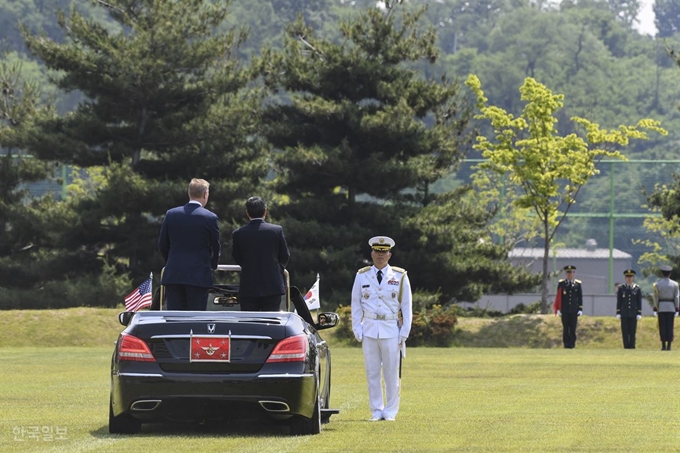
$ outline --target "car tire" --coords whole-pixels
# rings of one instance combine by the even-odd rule
[[[114,416],[112,406],[112,402],[110,402],[109,419],[109,433],[114,434],[138,434],[141,430],[141,422],[128,414],[122,414],[118,416]]]
[[[290,424],[290,433],[293,435],[312,435],[319,434],[321,430],[320,392],[321,391],[320,380],[320,366],[318,361],[315,368],[316,370],[316,399],[312,418],[306,418],[298,415],[292,418]]]
[[[313,416],[310,419],[300,416],[293,417],[290,423],[290,431],[291,435],[313,435],[321,433],[321,423],[319,399],[317,395]]]

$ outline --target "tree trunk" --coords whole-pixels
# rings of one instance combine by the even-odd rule
[[[543,272],[542,284],[541,293],[541,313],[545,314],[549,313],[548,292],[549,294],[548,287],[549,279],[548,264],[549,260],[550,244],[548,230],[549,226],[546,218],[544,222],[544,241],[543,266],[542,272]]]

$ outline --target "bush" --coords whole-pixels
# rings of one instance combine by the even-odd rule
[[[509,311],[508,315],[519,314],[541,314],[541,303],[542,302],[538,301],[531,304],[525,306],[522,302],[514,307],[514,308]]]
[[[453,342],[455,327],[457,323],[456,308],[452,306],[447,308],[437,305],[430,308],[414,312],[412,326],[408,342],[408,346],[437,346],[441,347],[448,346]],[[349,340],[354,340],[354,336],[351,324],[351,306],[341,306],[336,310],[340,317],[340,325],[334,329],[334,334],[338,339]]]
[[[124,298],[133,288],[126,276],[116,276],[112,269],[106,268],[104,272],[98,275],[86,275],[79,278],[67,281],[45,281],[41,287],[33,290],[3,289],[0,299],[0,310],[17,309],[54,309],[85,306],[94,307],[115,307],[124,302]]]

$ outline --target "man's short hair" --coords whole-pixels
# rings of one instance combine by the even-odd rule
[[[193,178],[189,184],[188,193],[189,197],[192,199],[202,198],[203,196],[209,189],[210,184],[206,180],[202,179]]]
[[[256,196],[254,197],[250,197],[246,202],[246,210],[250,218],[261,218],[264,216],[267,206],[265,202],[261,197]]]

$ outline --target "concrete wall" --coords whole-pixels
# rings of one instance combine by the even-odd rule
[[[477,307],[485,309],[500,311],[506,313],[519,304],[529,305],[536,302],[540,301],[540,294],[518,294],[514,295],[485,295],[478,301],[474,303],[464,302],[458,303],[459,306],[466,308],[472,308]],[[584,315],[595,316],[615,316],[616,312],[616,296],[604,294],[583,294],[583,307]],[[653,310],[647,301],[643,297],[642,306],[642,312],[643,316],[649,316],[653,315]],[[555,294],[550,294],[548,300],[552,303],[555,298]]]
[[[555,260],[551,260],[549,268],[550,271],[559,271],[559,274],[551,279],[549,287],[556,288],[559,279],[566,278],[562,269],[567,263],[576,266],[576,271],[575,278],[582,281],[584,291],[587,291],[593,294],[607,294],[609,291],[609,259],[577,258],[560,258]],[[612,259],[613,273],[613,277],[612,288],[617,282],[621,283],[625,281],[623,271],[632,267],[631,258],[617,259]],[[535,274],[542,273],[542,262],[539,260],[524,260],[516,257],[511,259],[512,262],[518,265],[528,266],[528,270]]]

